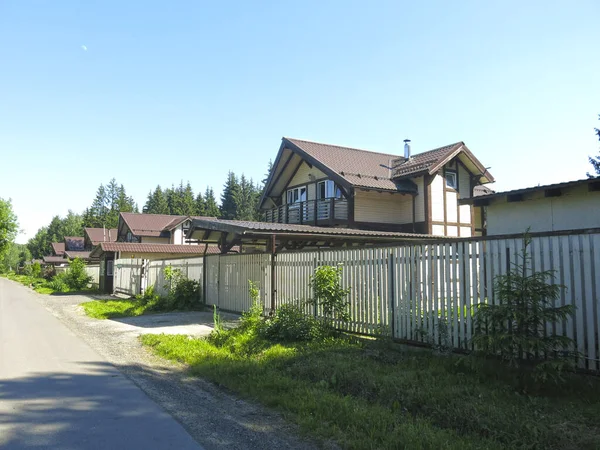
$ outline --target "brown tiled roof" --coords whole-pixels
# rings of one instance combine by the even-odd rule
[[[80,251],[84,249],[84,239],[83,237],[73,236],[66,236],[64,237],[65,245],[65,250]]]
[[[192,222],[192,228],[208,229],[216,231],[233,231],[239,234],[258,232],[264,232],[282,234],[301,234],[355,236],[393,238],[407,238],[416,239],[433,236],[411,233],[378,231],[347,228],[323,227],[316,226],[263,222],[257,222],[233,220],[211,219],[210,220],[203,219]],[[440,239],[440,236],[435,236],[436,239]]]
[[[284,138],[314,158],[345,179],[351,184],[358,186],[388,190],[397,190],[395,183],[391,179],[391,169],[393,160],[399,157],[395,154],[387,154],[358,149],[289,138]]]
[[[115,252],[117,251],[133,253],[147,253],[170,254],[195,255],[203,255],[206,250],[206,254],[215,254],[220,252],[216,245],[202,245],[186,245],[164,244],[144,243],[110,242],[104,242],[99,244],[91,253],[91,257],[97,257],[103,252]]]
[[[456,143],[414,155],[408,160],[403,157],[397,157],[393,163],[394,168],[393,173],[393,178],[412,176],[426,172],[429,173],[430,168],[436,166],[439,162],[444,160],[465,145],[463,142]]]
[[[93,245],[96,245],[101,242],[115,242],[117,239],[118,229],[92,228],[85,228],[85,232]]]
[[[408,160],[397,154],[381,153],[341,146],[325,144],[290,138],[283,139],[292,144],[355,186],[376,189],[395,191],[404,190],[405,186],[398,183],[400,179],[417,176],[427,172],[431,174],[438,169],[438,165],[445,161],[460,150],[465,151],[471,158],[476,159],[462,141],[421,153],[415,154]]]
[[[67,259],[61,256],[44,256],[43,259],[44,263],[67,263],[68,261]]]
[[[165,232],[170,230],[188,218],[188,216],[153,214],[127,213],[123,212],[121,215],[126,224],[134,235],[139,236],[158,237]],[[201,216],[195,217],[195,216],[191,219],[198,218],[202,218]]]
[[[65,251],[65,254],[68,258],[73,259],[77,258],[84,259],[89,259],[90,257],[90,251]]]
[[[63,255],[65,250],[65,246],[64,242],[55,242],[51,243],[53,250],[54,254],[58,256],[59,256]]]

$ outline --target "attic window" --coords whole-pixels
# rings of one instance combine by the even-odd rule
[[[454,189],[458,189],[457,180],[457,173],[453,171],[447,171],[445,172],[446,186]]]

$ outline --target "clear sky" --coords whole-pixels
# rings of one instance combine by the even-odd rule
[[[270,2],[140,1],[47,1],[5,0],[0,2],[0,198],[11,198],[23,231],[17,242],[24,242],[55,215],[65,215],[68,209],[80,212],[92,203],[97,187],[115,177],[142,206],[150,189],[190,180],[195,192],[211,184],[219,194],[228,170],[262,180],[269,160],[275,158],[282,135],[402,155],[402,139],[411,138],[414,153],[463,140],[497,179],[493,189],[500,190],[585,178],[589,155],[597,154],[600,146],[592,128],[600,126],[600,30],[598,1],[423,1],[274,1]]]

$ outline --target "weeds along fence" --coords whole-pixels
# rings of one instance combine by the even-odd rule
[[[170,282],[165,277],[165,271],[166,267],[170,266],[175,270],[180,270],[183,275],[190,279],[200,282],[201,286],[201,292],[204,292],[204,258],[202,257],[165,260],[158,260],[147,262],[145,268],[147,271],[147,282],[143,284],[145,289],[148,286],[154,286],[155,292],[163,296],[168,294],[170,287]]]
[[[321,316],[321,312],[308,303],[312,297],[310,278],[317,266],[342,264],[342,287],[351,289],[348,297],[351,320],[346,324],[339,323],[340,328],[367,335],[385,334],[399,340],[416,343],[443,344],[457,349],[470,350],[475,325],[473,318],[475,306],[480,303],[498,303],[493,290],[495,277],[506,273],[519,259],[523,244],[521,235],[508,238],[491,238],[405,245],[377,248],[359,248],[279,253],[273,265],[269,254],[214,255],[193,259],[149,262],[147,285],[154,285],[160,293],[164,283],[164,268],[168,265],[182,269],[189,277],[202,283],[206,303],[228,311],[241,312],[249,309],[251,302],[248,291],[248,280],[253,281],[259,289],[261,301],[267,312],[271,310],[271,290],[275,288],[275,308],[289,302],[298,305],[308,314]],[[584,233],[533,237],[530,247],[530,270],[537,271],[553,270],[555,274],[554,282],[565,286],[561,293],[559,305],[574,305],[576,309],[574,316],[560,323],[547,325],[547,332],[562,334],[574,340],[578,351],[586,357],[580,362],[583,369],[600,370],[599,332],[600,328],[600,233]],[[142,286],[140,265],[121,263],[118,259],[114,285],[123,291],[131,292]]]

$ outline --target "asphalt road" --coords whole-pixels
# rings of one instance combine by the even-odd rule
[[[184,450],[201,448],[180,424],[155,403],[140,389],[58,320],[35,299],[35,293],[0,277],[0,449],[113,449],[173,449]]]

